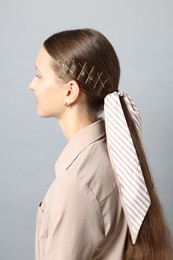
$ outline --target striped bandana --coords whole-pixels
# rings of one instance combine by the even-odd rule
[[[112,166],[114,172],[118,187],[121,201],[127,221],[129,228],[133,244],[135,244],[137,239],[138,234],[143,221],[151,203],[150,198],[148,193],[143,175],[138,158],[133,142],[126,120],[124,114],[123,110],[121,105],[119,96],[123,97],[129,112],[134,122],[140,138],[142,138],[141,120],[139,112],[137,108],[133,102],[128,95],[121,92],[113,92],[115,93],[108,94],[105,98],[104,110],[105,116],[105,120],[107,141],[107,145],[110,158]]]

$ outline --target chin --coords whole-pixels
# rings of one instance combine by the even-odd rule
[[[38,111],[37,112],[38,116],[42,117],[43,118],[49,118],[53,116],[49,114],[44,112]]]

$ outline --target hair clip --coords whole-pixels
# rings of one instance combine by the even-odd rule
[[[67,60],[66,60],[63,62],[59,60],[58,59],[58,64],[61,68],[60,75],[59,77],[62,77],[63,73],[68,77],[71,79],[74,77],[72,77],[73,73],[75,76],[75,71],[73,70],[73,66],[74,64],[80,66],[80,71],[76,79],[77,80],[79,80],[85,84],[87,84],[89,80],[92,80],[93,84],[91,85],[93,86],[92,89],[97,91],[98,96],[99,95],[104,87],[105,87],[105,85],[108,80],[108,77],[107,79],[103,81],[103,72],[97,73],[95,71],[94,75],[93,72],[96,67],[94,66],[89,66],[91,65],[87,63],[89,62],[84,62],[83,66],[81,63],[80,63],[74,60],[71,62]],[[99,88],[97,89],[98,84],[99,84]]]
[[[79,63],[77,64],[80,64],[78,65],[82,67],[80,72],[77,78],[78,81],[83,71],[87,72],[85,69],[85,67],[87,63],[86,61],[83,66]]]
[[[59,59],[58,62],[60,65],[62,69],[60,73],[60,77],[61,77],[63,73],[68,76],[69,76],[70,72],[72,75],[74,73],[72,69],[72,67],[75,61],[73,60],[72,64],[70,65],[72,66],[68,66],[68,63],[71,63],[67,60],[66,60],[63,62],[62,63]]]
[[[94,65],[91,69],[89,74],[85,82],[85,85],[87,83],[90,78],[93,71],[95,67]]]
[[[95,85],[94,84],[94,89],[95,89],[99,81],[101,82],[101,86],[98,91],[98,94],[100,94],[102,90],[105,86],[105,85],[108,80],[108,77],[103,83],[102,77],[101,79],[101,75],[104,73],[102,71],[101,73],[97,73],[97,79]]]

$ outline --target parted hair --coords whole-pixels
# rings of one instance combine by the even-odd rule
[[[72,79],[76,81],[81,89],[86,95],[89,109],[95,112],[99,112],[103,110],[104,100],[105,96],[110,93],[118,90],[120,74],[120,67],[117,55],[113,47],[104,35],[97,31],[92,29],[78,29],[76,30],[69,30],[57,33],[48,38],[43,45],[46,50],[53,59],[52,67],[59,78],[66,82]],[[144,150],[136,129],[135,125],[125,104],[123,97],[120,97],[122,107],[137,153],[144,176],[147,187],[151,200],[151,204],[143,223],[138,236],[136,244],[133,245],[131,239],[129,230],[128,230],[124,251],[124,255],[123,260],[171,260],[173,257],[171,246],[171,240],[169,232],[165,222],[162,209],[153,183]]]

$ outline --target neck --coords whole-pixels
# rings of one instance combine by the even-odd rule
[[[87,113],[83,111],[78,111],[74,113],[71,111],[62,117],[64,118],[58,119],[58,122],[65,137],[68,141],[72,139],[78,132],[87,126],[91,124],[97,120],[98,119],[97,116],[92,116]]]

